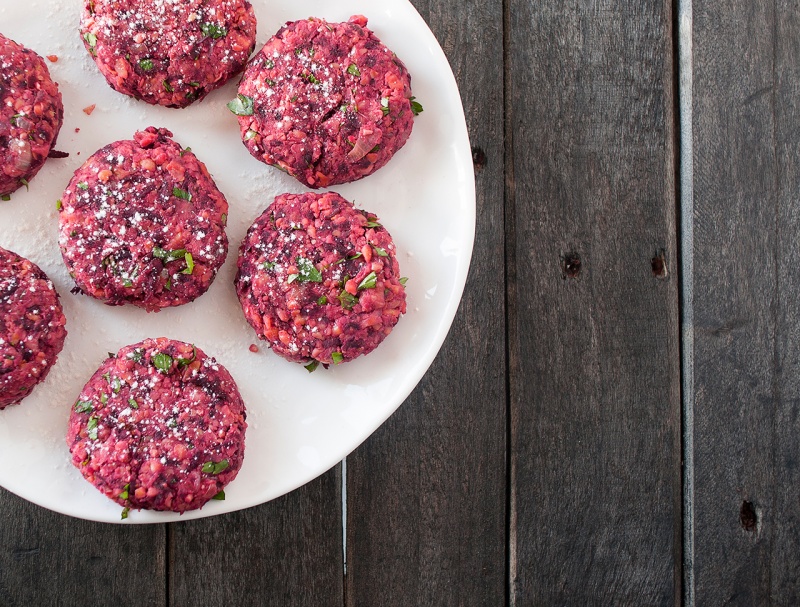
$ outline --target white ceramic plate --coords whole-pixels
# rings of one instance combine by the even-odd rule
[[[91,486],[71,464],[64,436],[70,409],[85,382],[108,353],[147,337],[163,336],[195,343],[226,366],[237,382],[249,412],[245,459],[240,474],[226,489],[226,501],[211,501],[203,509],[181,515],[134,510],[126,523],[152,523],[192,519],[249,507],[282,495],[330,469],[369,436],[406,398],[433,361],[451,325],[465,284],[474,237],[475,197],[471,155],[460,97],[449,64],[430,30],[407,0],[338,0],[255,1],[258,24],[257,50],[286,22],[313,16],[341,22],[358,13],[369,17],[369,27],[404,61],[412,75],[413,92],[424,108],[405,147],[379,172],[356,183],[333,188],[358,207],[376,213],[395,239],[402,275],[407,276],[408,312],[377,350],[346,365],[309,372],[273,354],[245,322],[232,285],[238,247],[249,225],[278,193],[304,191],[296,180],[253,159],[240,141],[236,119],[224,106],[236,93],[237,79],[186,110],[157,108],[112,92],[84,49],[77,33],[81,1],[75,0],[0,0],[1,32],[42,55],[58,55],[57,63],[46,62],[64,97],[65,119],[56,148],[69,153],[69,158],[49,160],[27,190],[16,191],[9,202],[0,202],[0,245],[33,260],[50,276],[63,300],[69,334],[63,351],[48,377],[23,403],[0,412],[0,485],[30,501],[65,514],[98,521],[119,522],[121,509]],[[179,143],[190,147],[207,166],[230,203],[228,232],[231,252],[210,290],[193,303],[154,314],[129,306],[112,308],[82,295],[74,295],[57,244],[56,203],[74,170],[94,151],[113,140],[130,139],[135,131],[151,125],[169,128]],[[90,116],[81,111],[94,103],[97,107]],[[252,353],[248,347],[257,342],[260,352]]]

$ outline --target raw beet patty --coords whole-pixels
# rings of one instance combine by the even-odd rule
[[[421,106],[412,101],[410,76],[402,62],[366,27],[367,18],[355,16],[345,23],[329,23],[317,18],[287,23],[248,64],[239,87],[239,95],[228,107],[238,115],[242,139],[253,157],[284,170],[312,189],[358,180],[379,169],[404,145],[412,130],[414,114],[421,111]]]
[[[251,4],[246,0],[85,0],[81,19],[80,34],[86,48],[94,58],[102,74],[115,90],[153,104],[171,107],[185,107],[222,85],[242,69],[255,45],[256,21]]]
[[[114,142],[95,153],[75,173],[62,197],[59,216],[59,242],[64,260],[80,291],[113,305],[130,303],[151,311],[192,301],[207,290],[226,256],[228,243],[225,231],[228,203],[217,188],[203,163],[171,139],[171,131],[149,127],[134,135],[134,139]]]
[[[406,309],[406,295],[400,276],[395,247],[391,237],[372,214],[362,212],[336,193],[281,194],[251,226],[240,249],[235,284],[246,319],[275,352],[293,362],[311,362],[310,371],[320,362],[325,364],[345,362],[372,351],[390,332]]]
[[[63,119],[63,107],[61,95],[56,84],[52,81],[43,59],[35,53],[0,34],[0,196],[7,199],[8,195],[32,179],[41,168],[56,141]]]
[[[37,384],[45,378],[61,351],[66,337],[65,318],[57,293],[44,272],[32,262],[0,247],[0,409],[18,402],[29,394]]]
[[[71,409],[67,437],[73,463],[87,480],[108,497],[127,508],[182,512],[200,508],[235,478],[242,464],[246,423],[245,407],[233,379],[225,368],[193,345],[158,337],[125,347],[104,362],[84,387]]]

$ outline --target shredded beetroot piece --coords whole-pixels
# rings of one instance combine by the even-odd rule
[[[130,303],[151,311],[192,301],[208,289],[227,254],[228,241],[225,232],[228,204],[203,165],[193,153],[171,140],[171,131],[150,127],[135,134],[134,139],[114,142],[95,153],[75,173],[63,195],[59,218],[59,242],[64,260],[80,290],[111,305]]]
[[[309,187],[318,188],[358,180],[381,168],[407,141],[413,126],[411,79],[405,66],[366,26],[367,20],[362,16],[355,16],[345,23],[331,23],[315,18],[287,23],[248,64],[238,91],[241,97],[229,107],[238,115],[243,142],[254,157],[287,172]],[[236,107],[241,99],[252,100],[252,109]]]
[[[401,283],[395,247],[390,235],[378,222],[375,216],[355,209],[352,204],[337,194],[281,194],[251,226],[239,252],[236,288],[246,319],[274,351],[288,360],[305,363],[316,361],[326,364],[346,362],[374,350],[391,331],[406,309],[405,289]]]
[[[61,95],[56,84],[52,81],[44,60],[35,53],[0,34],[0,151],[0,196],[8,195],[33,179],[51,153],[63,121],[63,107]]]
[[[243,461],[246,424],[245,407],[234,381],[226,369],[194,345],[159,337],[125,347],[101,365],[72,404],[67,436],[73,463],[88,481],[108,497],[124,507],[181,512],[200,508],[236,477]]]
[[[66,337],[65,319],[58,295],[50,281],[42,270],[32,262],[0,247],[0,409],[18,402],[29,394],[38,383],[44,380],[62,348]]]

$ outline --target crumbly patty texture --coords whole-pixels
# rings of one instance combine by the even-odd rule
[[[403,63],[366,26],[368,21],[362,16],[354,16],[346,23],[329,23],[317,18],[287,23],[248,64],[239,87],[239,97],[228,106],[238,115],[243,142],[254,157],[287,172],[312,189],[359,180],[382,167],[405,144],[413,128],[410,76]]]
[[[85,0],[81,19],[80,32],[84,45],[113,89],[151,104],[180,108],[204,97],[211,91],[221,86],[242,69],[255,46],[256,20],[251,4],[246,0]]]
[[[375,349],[391,331],[406,310],[406,294],[401,280],[394,241],[374,215],[360,211],[336,193],[281,194],[251,226],[239,251],[236,288],[246,319],[275,352],[291,361],[315,364],[343,363]]]
[[[41,168],[55,143],[63,121],[63,107],[61,95],[56,84],[52,80],[43,59],[35,53],[0,34],[0,196],[7,196],[31,180]]]
[[[0,409],[19,402],[30,393],[37,384],[45,379],[63,347],[66,336],[65,319],[58,295],[51,282],[38,266],[14,253],[0,247]]]
[[[108,497],[127,508],[182,512],[199,508],[216,496],[235,478],[242,465],[246,424],[245,407],[234,381],[226,369],[194,345],[158,337],[125,347],[100,366],[72,405],[67,434],[72,461],[87,480]]]
[[[132,140],[115,141],[95,153],[75,173],[61,199],[59,217],[59,242],[64,260],[80,291],[112,305],[132,304],[153,311],[190,302],[207,290],[226,256],[228,244],[225,229],[229,205],[203,165],[195,155],[172,140],[170,131],[149,126],[145,131],[137,132]]]

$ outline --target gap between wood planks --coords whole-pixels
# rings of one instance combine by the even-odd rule
[[[679,148],[680,236],[679,240],[680,254],[681,363],[683,476],[683,563],[683,604],[687,607],[695,607],[694,555],[694,406],[694,387],[693,364],[694,349],[693,310],[693,141],[692,118],[692,86],[693,80],[692,57],[692,0],[677,0],[678,97],[679,111]]]

